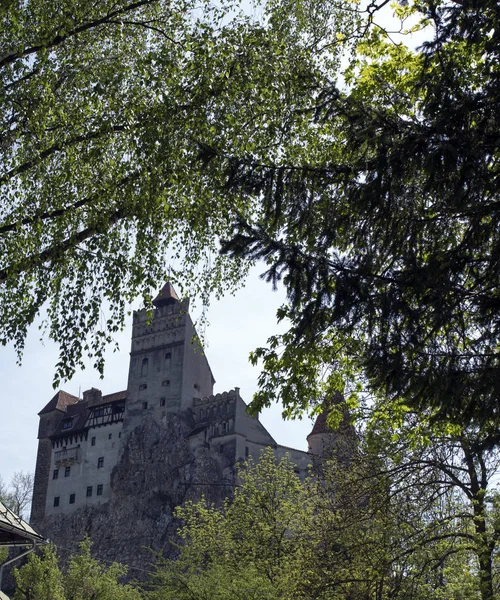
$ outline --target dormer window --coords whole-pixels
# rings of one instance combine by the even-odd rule
[[[62,423],[62,429],[65,430],[71,429],[73,425],[73,419],[71,418],[67,418],[69,419],[64,419]]]

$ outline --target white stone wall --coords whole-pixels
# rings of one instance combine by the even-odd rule
[[[117,463],[119,450],[121,442],[122,422],[89,429],[87,439],[70,443],[68,438],[58,447],[54,444],[49,475],[45,515],[68,514],[81,507],[107,502],[111,497],[110,481],[111,471]],[[65,477],[65,465],[56,466],[56,455],[64,448],[68,449],[66,454],[70,455],[76,450],[78,457],[76,461],[67,460],[67,466],[71,466],[69,476]],[[92,485],[92,495],[88,498],[86,489]],[[54,507],[54,497],[59,497],[59,507]],[[53,480],[53,472],[58,467],[58,478]],[[102,485],[102,495],[97,495],[97,486]],[[70,494],[75,494],[75,502],[70,504]],[[104,459],[102,468],[97,465],[100,457]],[[91,444],[95,437],[95,445]]]

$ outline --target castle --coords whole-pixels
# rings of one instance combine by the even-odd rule
[[[278,445],[258,419],[248,415],[238,389],[213,395],[214,378],[189,314],[189,301],[178,298],[171,284],[167,283],[153,302],[154,309],[134,312],[127,390],[107,395],[94,388],[84,392],[82,400],[61,390],[41,409],[31,522],[64,549],[72,552],[77,541],[87,533],[93,538],[98,556],[134,565],[141,561],[141,548],[146,547],[167,551],[174,526],[173,508],[188,499],[198,499],[202,494],[210,501],[219,503],[231,493],[235,483],[236,465],[250,456],[257,457],[262,449],[271,447],[278,458],[288,454],[299,476],[305,476],[313,455],[321,454],[325,444],[331,444],[332,433],[327,431],[325,419],[319,418],[308,438],[309,453]]]

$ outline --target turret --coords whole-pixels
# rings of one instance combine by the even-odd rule
[[[343,395],[337,392],[331,401],[323,403],[323,408],[321,412],[318,416],[311,432],[307,437],[308,445],[308,452],[312,455],[313,461],[317,462],[324,459],[333,458],[337,459],[341,463],[348,463],[356,449],[358,442],[354,427],[351,422],[349,411]],[[332,427],[328,422],[328,418],[333,409],[341,411],[341,418],[340,422],[336,428]]]

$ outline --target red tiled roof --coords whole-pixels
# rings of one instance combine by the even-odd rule
[[[107,403],[116,401],[126,399],[127,394],[127,390],[123,390],[123,391],[113,393],[102,396],[102,403]]]
[[[153,305],[157,307],[164,306],[172,303],[179,300],[179,299],[171,283],[167,282],[163,287],[161,291],[157,297],[153,301]]]
[[[42,414],[54,410],[59,410],[64,411],[67,406],[77,403],[79,399],[75,396],[61,390],[59,390],[49,402],[45,406],[38,414]]]

